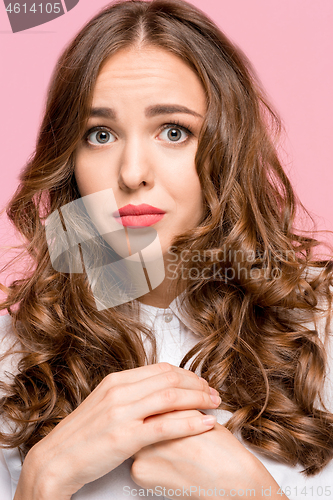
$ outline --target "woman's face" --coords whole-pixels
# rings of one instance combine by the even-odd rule
[[[198,142],[198,137],[206,109],[205,92],[196,74],[178,57],[160,48],[148,47],[122,49],[105,62],[99,74],[93,94],[92,113],[87,125],[85,135],[76,151],[75,162],[75,175],[81,197],[112,187],[118,210],[131,204],[124,216],[121,211],[115,219],[119,223],[134,229],[144,226],[150,226],[157,230],[163,254],[167,253],[174,236],[198,225],[203,213],[201,188],[194,161]],[[145,214],[135,215],[135,207],[145,204],[159,209],[160,214],[152,214],[153,208],[140,207]]]

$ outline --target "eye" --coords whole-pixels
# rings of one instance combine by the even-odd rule
[[[85,140],[89,143],[97,146],[114,142],[114,137],[112,133],[106,129],[102,127],[96,127],[94,128],[89,130],[85,136]]]
[[[182,143],[186,142],[193,133],[187,128],[183,126],[176,124],[175,124],[170,123],[165,125],[161,133],[160,134],[165,141],[176,143]],[[163,136],[162,134],[164,134],[164,138]]]

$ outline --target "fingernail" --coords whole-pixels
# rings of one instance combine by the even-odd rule
[[[210,426],[215,424],[216,422],[216,418],[214,416],[210,415],[206,415],[202,420],[205,425]]]
[[[211,400],[212,400],[214,404],[219,404],[221,403],[221,399],[218,392],[215,389],[211,388],[210,389],[210,394]]]

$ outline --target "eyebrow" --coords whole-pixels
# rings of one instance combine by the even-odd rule
[[[168,105],[163,105],[159,104],[150,106],[145,109],[145,116],[148,118],[154,117],[159,115],[168,114],[181,113],[193,115],[193,116],[203,118],[199,113],[190,109],[185,106],[172,104]],[[117,115],[114,109],[106,107],[97,107],[91,109],[90,116],[93,117],[99,117],[117,120]]]

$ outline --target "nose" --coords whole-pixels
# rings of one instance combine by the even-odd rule
[[[152,187],[154,183],[154,173],[151,162],[151,156],[144,145],[143,140],[137,136],[125,141],[120,160],[118,183],[120,188],[125,191],[129,191],[136,190],[143,186]]]

